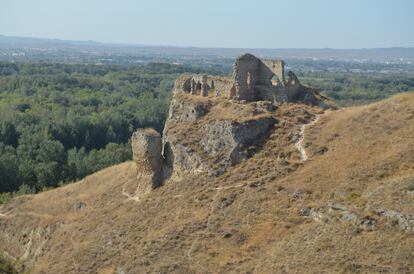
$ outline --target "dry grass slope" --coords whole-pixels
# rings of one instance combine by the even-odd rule
[[[155,190],[138,202],[127,198],[122,192],[135,190],[136,167],[131,161],[101,171],[77,183],[36,195],[21,197],[0,208],[0,249],[21,260],[25,267],[35,273],[173,273],[414,273],[413,227],[414,195],[414,94],[404,94],[369,106],[350,108],[324,113],[316,124],[306,129],[304,143],[309,159],[302,162],[294,144],[294,136],[302,123],[311,121],[317,110],[297,105],[286,105],[277,110],[278,123],[262,149],[252,158],[232,168],[218,178],[202,176],[187,178]]]

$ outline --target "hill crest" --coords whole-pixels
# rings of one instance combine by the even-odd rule
[[[277,122],[257,151],[236,165],[230,166],[220,176],[192,173],[166,183],[138,199],[133,198],[139,172],[135,163],[127,162],[98,172],[77,183],[35,195],[20,197],[0,207],[1,251],[18,260],[21,268],[36,273],[115,273],[170,272],[174,273],[237,272],[265,273],[306,272],[320,273],[329,269],[333,272],[409,272],[413,270],[413,213],[414,148],[414,94],[404,94],[367,106],[327,111],[301,104],[283,103],[274,110],[260,115],[277,117]],[[314,124],[305,128],[302,144],[309,158],[304,162],[296,146],[302,125],[314,120],[316,113],[321,118]],[[256,110],[258,103],[252,102],[226,113],[231,116]],[[207,103],[213,99],[180,94],[184,100],[193,100]],[[212,114],[221,116],[220,109],[229,105],[218,101]],[[183,123],[178,132],[191,134]]]

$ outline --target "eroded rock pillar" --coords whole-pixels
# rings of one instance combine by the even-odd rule
[[[143,193],[149,192],[152,189],[161,186],[162,182],[162,167],[163,163],[162,152],[162,140],[160,134],[155,130],[151,128],[147,128],[145,129],[139,129],[133,133],[131,140],[133,156],[133,159],[137,165],[137,176],[139,187]]]

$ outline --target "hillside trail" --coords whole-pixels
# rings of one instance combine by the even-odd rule
[[[308,156],[304,147],[303,148],[303,143],[305,135],[305,132],[306,128],[310,127],[317,123],[322,115],[316,113],[315,118],[312,122],[305,124],[301,125],[300,130],[297,135],[298,137],[295,143],[295,145],[300,154],[300,158],[302,162],[307,160],[308,158]]]
[[[12,210],[10,210],[6,212],[0,212],[0,218],[9,218],[15,215],[12,214]],[[0,209],[1,211],[1,207]]]
[[[211,189],[216,191],[212,198],[212,200],[209,206],[209,212],[206,221],[205,229],[199,233],[191,243],[189,248],[187,252],[187,256],[190,261],[194,260],[193,259],[192,254],[196,248],[200,238],[200,236],[205,234],[208,230],[210,226],[211,220],[214,214],[215,208],[215,204],[216,204],[221,191],[233,188],[238,188],[247,186],[242,183],[232,186],[219,186]],[[297,134],[297,140],[295,141],[295,145],[298,150],[300,154],[301,161],[306,161],[308,158],[306,151],[303,146],[304,135],[306,128],[311,126],[317,123],[322,115],[316,114],[314,119],[309,123],[301,125],[300,130]],[[179,197],[182,195],[178,195],[175,197]]]

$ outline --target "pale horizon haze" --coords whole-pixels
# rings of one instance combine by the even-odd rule
[[[406,0],[363,0],[333,1],[321,0],[307,1],[303,0],[285,1],[258,0],[254,1],[237,0],[211,0],[207,1],[193,0],[162,1],[158,0],[144,1],[120,0],[116,1],[80,0],[31,0],[0,0],[0,34],[4,35],[72,40],[91,40],[100,42],[149,45],[235,48],[337,48],[342,49],[359,48],[414,47],[414,1]]]

